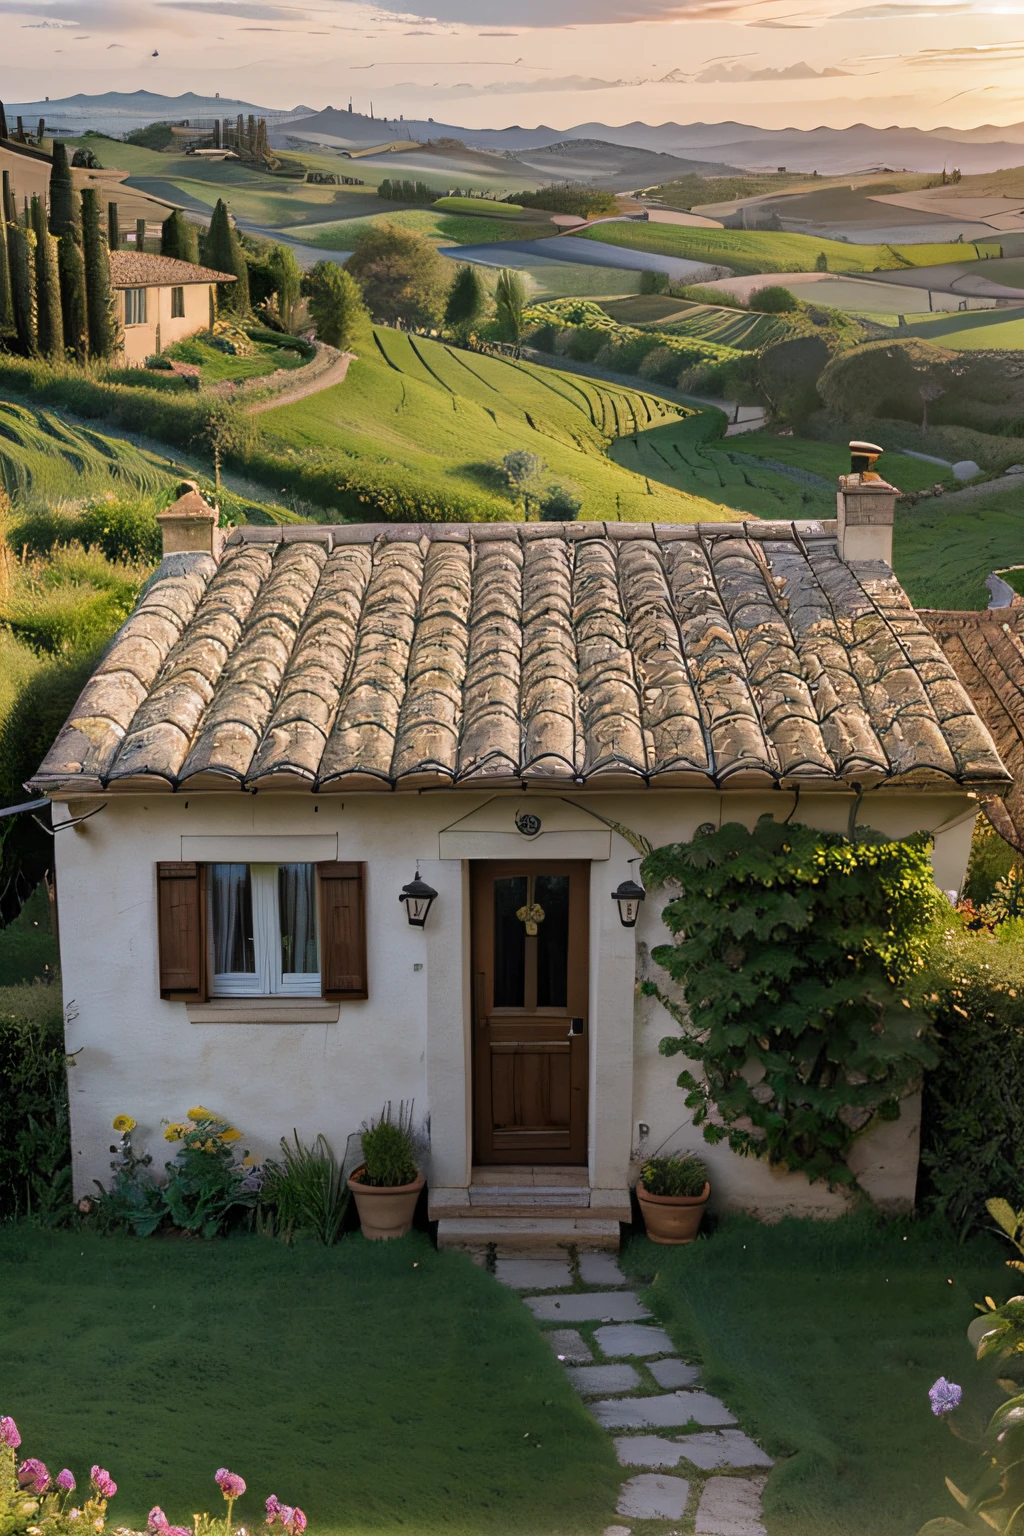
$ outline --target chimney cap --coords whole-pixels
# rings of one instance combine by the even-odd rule
[[[156,516],[161,529],[164,554],[201,550],[217,556],[219,511],[204,499],[195,481],[187,480],[178,483],[176,500]]]
[[[851,455],[851,474],[858,474],[865,478],[875,479],[880,478],[873,469],[877,460],[885,450],[879,446],[863,440],[851,440],[848,445]]]

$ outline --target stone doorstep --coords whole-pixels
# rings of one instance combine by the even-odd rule
[[[591,1201],[590,1188],[574,1188],[570,1186],[469,1186],[469,1203],[471,1208],[484,1207],[506,1207],[561,1206],[571,1208],[589,1208]]]
[[[632,1218],[628,1189],[591,1189],[566,1185],[503,1186],[498,1184],[483,1184],[466,1187],[430,1187],[428,1191],[428,1216],[431,1221],[449,1219],[477,1220],[481,1219],[506,1220],[534,1214],[540,1219],[557,1219],[631,1222]]]
[[[559,1216],[508,1216],[500,1218],[474,1216],[457,1219],[447,1216],[438,1219],[437,1247],[476,1252],[495,1246],[508,1252],[545,1248],[556,1249],[574,1246],[580,1251],[618,1253],[621,1241],[619,1220],[596,1219],[589,1213],[591,1220],[581,1220]]]

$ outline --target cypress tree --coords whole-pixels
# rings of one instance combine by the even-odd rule
[[[59,140],[55,140],[53,148],[53,162],[49,183],[49,228],[51,233],[58,237],[75,226],[78,212],[77,201],[75,197],[73,181],[65,144]]]
[[[161,228],[161,255],[183,260],[195,265],[199,265],[199,248],[197,227],[185,218],[184,214],[179,210],[174,210],[163,222]]]
[[[17,218],[16,208],[10,172],[5,169],[2,173],[2,218],[5,223],[14,223]]]
[[[64,347],[81,363],[86,359],[88,347],[85,270],[79,234],[76,229],[68,229],[60,236],[58,242],[58,270],[60,282]]]
[[[117,336],[110,272],[109,253],[102,226],[98,196],[94,188],[82,190],[82,218],[83,252],[86,286],[86,306],[89,355],[94,359],[109,360],[114,354]]]
[[[32,204],[32,227],[36,242],[35,272],[37,328],[37,346],[42,355],[51,359],[59,359],[63,354],[63,330],[57,256],[57,242],[48,230],[45,208],[40,198],[34,196]]]
[[[6,221],[0,217],[0,336],[12,333],[14,322],[11,296],[10,275]]]
[[[247,147],[250,152],[255,154],[257,133],[255,115],[250,113],[247,122]]]
[[[20,348],[28,357],[36,353],[36,323],[34,265],[34,233],[18,220],[7,225],[14,326]]]
[[[211,221],[205,244],[204,257],[206,264],[217,271],[236,274],[237,282],[218,284],[218,302],[238,314],[247,314],[250,307],[247,263],[236,233],[231,224],[226,206],[222,199],[218,199]]]
[[[144,254],[147,228],[147,221],[143,218],[136,219],[136,251]]]
[[[108,242],[110,250],[118,250],[120,245],[119,212],[117,202],[109,202],[107,206],[107,224]]]

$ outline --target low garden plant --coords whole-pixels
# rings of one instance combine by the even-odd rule
[[[304,1145],[293,1130],[293,1142],[281,1141],[282,1161],[264,1160],[259,1196],[259,1219],[263,1229],[290,1243],[297,1235],[310,1234],[326,1247],[339,1240],[350,1198],[350,1192],[334,1153],[324,1135],[318,1135],[312,1147]]]
[[[662,1197],[681,1197],[694,1198],[702,1195],[708,1180],[706,1166],[695,1154],[688,1154],[681,1157],[655,1157],[647,1159],[642,1166],[641,1179],[644,1190],[649,1194]]]
[[[189,1110],[187,1120],[166,1126],[165,1140],[179,1145],[175,1158],[165,1164],[166,1180],[158,1183],[150,1172],[153,1157],[136,1155],[131,1138],[137,1126],[131,1115],[117,1115],[111,1126],[121,1137],[119,1145],[112,1148],[114,1178],[108,1190],[97,1181],[98,1197],[79,1205],[86,1215],[95,1212],[96,1224],[105,1230],[129,1230],[139,1236],[149,1236],[163,1226],[208,1239],[240,1224],[257,1203],[261,1179],[247,1152],[239,1162],[235,1155],[235,1144],[241,1140],[241,1132],[200,1105]]]
[[[401,1103],[395,1111],[389,1101],[378,1118],[370,1123],[362,1134],[362,1145],[365,1169],[361,1179],[368,1185],[380,1187],[397,1187],[414,1182],[418,1172],[415,1155],[413,1128],[413,1106]]]

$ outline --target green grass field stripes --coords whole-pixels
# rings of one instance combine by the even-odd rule
[[[109,490],[134,490],[150,494],[164,489],[173,471],[146,451],[117,438],[106,437],[92,428],[71,425],[50,411],[0,399],[0,482],[13,499],[73,499]]]

